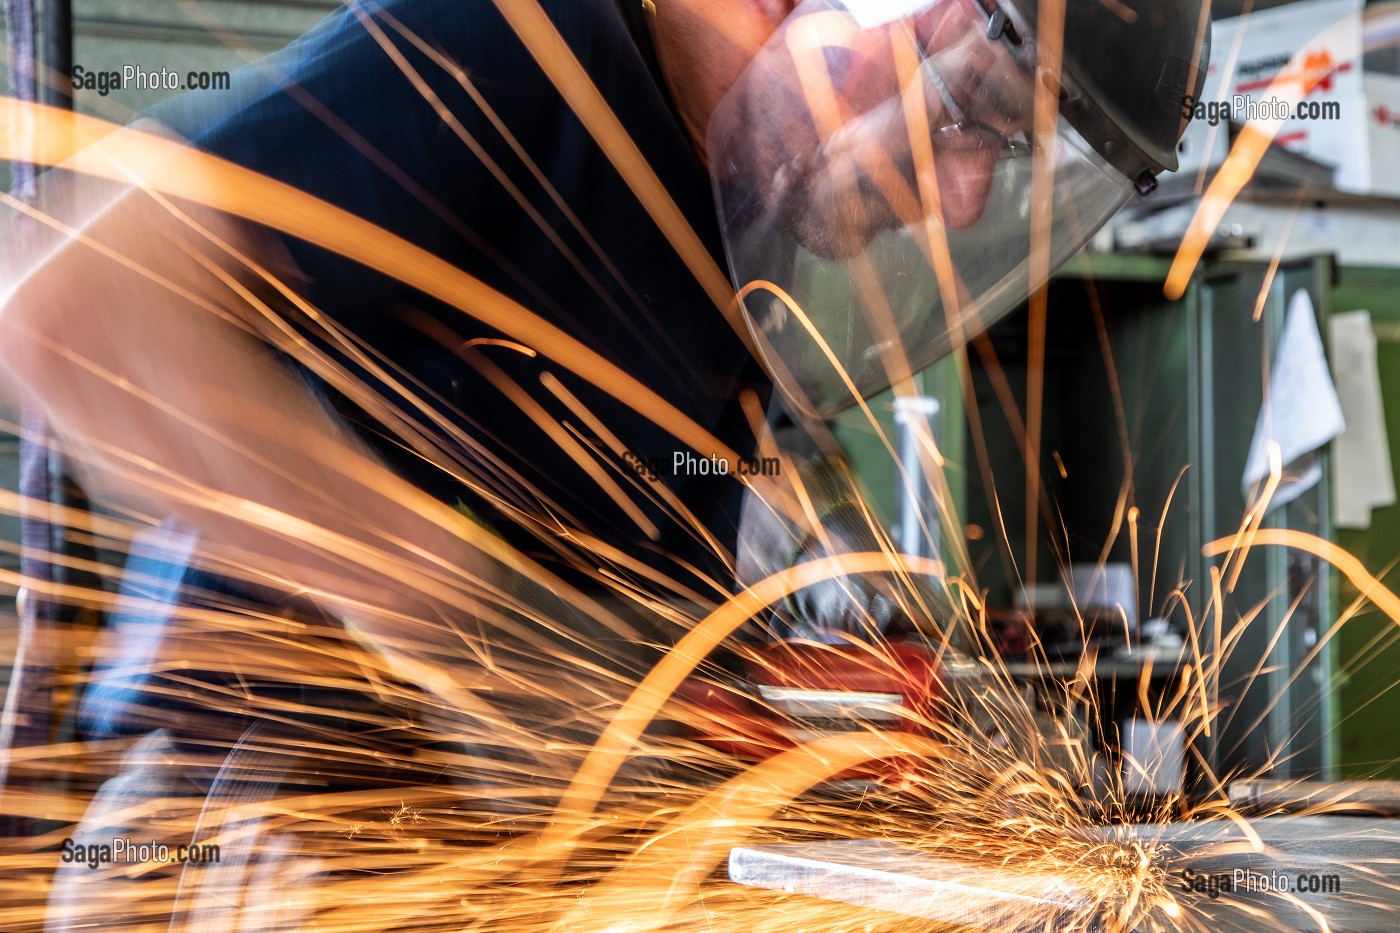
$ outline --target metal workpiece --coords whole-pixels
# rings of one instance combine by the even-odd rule
[[[1337,816],[1281,816],[1248,821],[1221,820],[1105,827],[1084,831],[1083,840],[1145,852],[1154,865],[1155,891],[1164,904],[1136,920],[1138,932],[1195,931],[1214,933],[1321,933],[1394,933],[1400,911],[1400,820]],[[1113,908],[1078,880],[956,861],[880,839],[742,848],[732,851],[728,871],[733,882],[998,933],[1121,929],[1103,913]]]
[[[734,849],[729,858],[729,878],[735,883],[829,900],[978,930],[1018,933],[1035,931],[1093,929],[1084,924],[1093,907],[1090,898],[1066,879],[1043,875],[1025,875],[934,857],[909,847],[874,839],[779,845]]]
[[[1394,933],[1400,911],[1400,820],[1331,815],[1323,816],[1275,816],[1245,821],[1223,819],[1176,824],[1109,827],[1100,838],[1131,839],[1149,850],[1167,877],[1167,887],[1187,915],[1196,919],[1200,929],[1223,933],[1253,933],[1257,931],[1329,931],[1333,933]]]
[[[1344,781],[1250,780],[1231,783],[1228,794],[1231,806],[1241,812],[1258,814],[1320,812],[1372,816],[1400,816],[1400,781],[1382,780]]]

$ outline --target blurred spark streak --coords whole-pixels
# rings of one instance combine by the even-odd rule
[[[1036,71],[1033,104],[1033,141],[1039,157],[1033,158],[1031,185],[1031,246],[1028,264],[1029,282],[1038,284],[1028,297],[1029,309],[1026,405],[1026,528],[1025,577],[1034,580],[1037,576],[1041,452],[1049,286],[1056,162],[1049,154],[1057,152],[1056,140],[1059,120],[1060,65],[1063,53],[1066,0],[1050,0],[1039,5],[1035,27]]]
[[[557,398],[601,439],[615,458],[621,461],[629,452],[625,445],[599,417],[595,414],[551,372],[545,371],[539,375],[540,383]],[[680,517],[685,528],[704,543],[711,553],[723,555],[724,549],[716,538],[681,500],[669,486],[659,478],[644,488],[648,494],[653,492]],[[641,477],[633,477],[633,482],[640,487],[642,482]]]
[[[1102,565],[1107,563],[1125,522],[1131,513],[1132,507],[1128,505],[1128,499],[1132,491],[1131,473],[1127,473],[1115,496],[1114,510],[1105,540],[1096,559],[1097,564]],[[1066,526],[1062,516],[1059,524],[1063,530]],[[1130,526],[1130,533],[1135,529]]]
[[[1230,75],[1235,73],[1248,29],[1238,29],[1235,33],[1229,52],[1224,56],[1220,67],[1223,74]],[[1204,151],[1215,152],[1217,137],[1224,133],[1227,143],[1229,136],[1229,121],[1221,121],[1215,126],[1207,126],[1203,143]],[[1196,170],[1192,189],[1195,196],[1200,196],[1205,186],[1206,177],[1211,171],[1209,160],[1203,159]],[[1240,12],[1240,16],[1247,16],[1253,9],[1255,0],[1244,0]],[[1212,58],[1220,58],[1216,54],[1218,48],[1212,47]],[[1209,17],[1209,7],[1203,11],[1205,16]],[[1198,34],[1198,47],[1203,36]],[[1211,30],[1208,22],[1207,31]],[[1193,86],[1188,82],[1187,87]]]
[[[752,389],[745,389],[740,394],[740,404],[751,431],[757,442],[756,456],[763,458],[776,458],[780,465],[780,473],[790,476],[798,476],[793,455],[779,447],[773,432],[769,427],[764,404]],[[763,502],[766,508],[777,514],[798,515],[801,509],[796,496],[786,487],[800,484],[773,484],[771,489],[763,491]]]
[[[556,808],[556,820],[537,843],[537,859],[549,858],[571,825],[563,819],[582,820],[592,813],[628,751],[684,679],[728,637],[756,613],[806,586],[848,575],[881,573],[899,569],[898,562],[904,562],[909,572],[935,576],[942,575],[942,563],[925,558],[881,552],[859,552],[815,558],[786,569],[747,588],[697,623],[646,675],[611,720],[575,774]]]
[[[916,242],[939,283],[940,295],[946,299],[945,283],[952,285],[954,300],[941,302],[953,347],[962,347],[960,285],[948,251],[934,152],[923,82],[916,79],[924,55],[913,42],[895,42],[893,51],[902,92],[901,99],[918,192],[909,195],[923,208],[921,222],[910,226]],[[960,527],[942,455],[934,438],[924,422],[916,422],[922,479],[935,489],[934,500],[944,527]],[[896,398],[911,398],[919,394],[913,382],[914,374],[887,301],[881,301],[878,319],[884,367],[892,379]],[[921,534],[939,550],[946,546],[952,550],[960,565],[972,574],[972,562],[964,540],[959,535],[945,536],[946,545],[936,539],[923,513],[918,513]],[[900,456],[894,453],[878,424],[872,425],[889,450],[901,484],[912,493],[914,479]],[[902,172],[883,170],[871,175],[892,178],[885,195],[892,207],[898,202],[891,196],[907,194]],[[867,259],[860,262],[864,290],[873,291],[882,288]]]
[[[525,390],[482,354],[469,350],[463,357],[514,404],[520,413],[530,420],[591,478],[600,490],[622,510],[651,541],[660,540],[660,531],[612,478],[606,474],[596,458],[576,440]]]
[[[229,48],[239,53],[270,80],[277,82],[281,90],[358,152],[371,164],[504,271],[518,284],[538,299],[548,300],[534,283],[423,186],[344,120],[300,85],[290,81],[287,73],[258,52],[222,20],[196,0],[175,0],[176,5]],[[99,98],[101,111],[113,110],[113,98]],[[435,50],[428,56],[439,62],[443,59]],[[119,118],[122,123],[128,122],[132,116],[129,112]],[[94,103],[90,98],[86,103],[90,106]]]
[[[150,175],[142,175],[143,186],[285,232],[389,275],[504,333],[517,337],[593,384],[606,389],[630,407],[695,448],[734,460],[735,453],[685,416],[649,388],[558,327],[448,263],[361,218],[268,177],[151,134],[115,126],[94,118],[0,97],[0,119],[30,109],[44,120],[41,149],[33,154],[38,162],[121,182],[129,182],[128,170],[117,166],[146,166]],[[0,159],[16,155],[15,141],[0,138]],[[732,292],[726,293],[725,303],[732,306]]]
[[[536,352],[530,347],[515,341],[496,338],[476,337],[462,343],[458,350],[470,349],[480,346],[493,346],[502,347],[514,350],[526,356],[533,358],[537,356]]]
[[[1333,933],[1333,929],[1325,916],[1316,908],[1305,903],[1294,893],[1283,893],[1278,895],[1283,900],[1289,903],[1309,916],[1318,926],[1319,933]]]
[[[980,414],[972,388],[967,355],[969,336],[963,325],[966,291],[951,256],[937,175],[937,155],[929,132],[921,82],[910,82],[915,93],[904,98],[906,122],[908,128],[920,203],[926,206],[924,221],[914,228],[915,238],[934,272],[964,399],[975,454],[987,489],[993,488],[992,471]],[[947,527],[960,527],[960,521],[952,511],[953,499],[945,471],[937,472],[940,514]],[[996,539],[1006,547],[998,547],[1008,581],[1021,572],[1011,557],[1007,531],[999,507],[991,508],[1001,534]],[[965,573],[972,574],[974,570],[966,542],[961,535],[947,536]],[[1014,438],[1025,436],[1020,429],[1020,415],[1013,399],[1004,405]],[[1005,377],[997,365],[987,367],[995,387],[1000,389]],[[909,483],[902,461],[891,449],[891,455],[903,482]],[[979,333],[974,340],[985,341],[985,335]]]
[[[671,197],[549,17],[535,0],[493,0],[494,4],[621,175],[746,347],[755,349],[742,316],[734,312],[733,287]]]
[[[1163,294],[1171,300],[1181,299],[1214,231],[1218,228],[1230,206],[1248,182],[1285,121],[1269,118],[1251,120],[1245,124],[1229,154],[1208,187],[1183,237],[1167,276]],[[1342,46],[1349,27],[1349,19],[1343,18],[1320,32],[1309,42],[1301,44],[1298,50],[1261,95],[1283,100],[1287,113],[1293,113],[1298,103],[1324,75],[1301,81],[1296,76],[1307,73],[1305,62],[1310,50],[1317,45]],[[1210,9],[1206,5],[1203,15]]]
[[[1137,506],[1131,506],[1128,511],[1127,518],[1129,525],[1130,552],[1133,598],[1136,602],[1141,600],[1140,589],[1141,580],[1140,567],[1139,542],[1139,525],[1140,511]],[[1125,630],[1127,644],[1132,644],[1132,633]],[[1124,621],[1126,626],[1127,620],[1125,615]],[[1149,614],[1151,610],[1149,605]]]
[[[1092,315],[1101,358],[1105,367],[1123,461],[1124,477],[1135,476],[1136,468],[1121,380],[1100,295],[1097,281],[1092,276],[1092,260],[1088,262],[1089,273],[1085,278],[1086,293]]]
[[[855,40],[860,34],[860,26],[844,11],[807,15],[790,23],[784,36],[796,68],[807,111],[812,114],[819,140],[830,140],[839,136],[848,117],[830,72],[829,57],[833,48],[855,49]],[[873,267],[873,261],[863,254],[852,259],[852,279],[891,383],[903,382],[912,374],[882,280]],[[860,167],[897,216],[907,215],[919,203],[906,180],[884,148],[878,146],[869,152],[859,152]],[[915,110],[920,117],[924,112],[921,83],[911,78],[918,73],[920,57],[911,34],[907,42],[890,37],[898,84],[915,92],[900,95],[906,115]],[[850,209],[864,212],[863,204],[852,204]],[[932,148],[926,133],[923,147]],[[911,135],[916,138],[920,135],[911,127]],[[925,161],[916,154],[916,165]]]
[[[1121,906],[1114,921],[1125,929],[1129,929],[1129,922],[1140,898],[1142,893],[1142,884],[1147,875],[1150,866],[1150,862],[1142,848],[1141,842],[1134,840],[1131,844],[1136,856],[1135,884],[1130,885],[1130,895]]]
[[[1213,631],[1213,644],[1220,647],[1223,643],[1224,611],[1222,581],[1222,576],[1219,567],[1211,566],[1209,570],[1210,574],[1212,619]],[[1219,671],[1218,664],[1213,671],[1215,678],[1210,695],[1218,695]],[[1193,631],[1192,638],[1193,647],[1198,663],[1201,663],[1201,650],[1197,639]],[[1209,736],[1210,718],[1205,718],[1206,735]]]
[[[1246,558],[1255,538],[1269,510],[1269,504],[1282,481],[1281,449],[1276,441],[1269,441],[1267,453],[1269,472],[1266,482],[1254,501],[1235,537],[1235,544],[1227,558],[1229,568],[1225,591],[1233,592],[1238,582]]]
[[[1211,720],[1210,693],[1204,672],[1216,665],[1208,665],[1200,644],[1200,637],[1197,631],[1197,620],[1192,611],[1189,603],[1182,594],[1178,600],[1186,619],[1186,627],[1190,645],[1191,659],[1183,672],[1183,685],[1187,687],[1192,680],[1198,685],[1200,711],[1199,720],[1205,737],[1211,737]],[[1219,572],[1217,567],[1211,566],[1213,586],[1212,594],[1215,599],[1219,596]],[[1223,604],[1214,603],[1212,612],[1218,623],[1219,613],[1223,611]],[[1213,644],[1220,645],[1218,630]],[[1197,672],[1193,678],[1192,671]],[[1169,598],[1168,607],[1172,604]]]
[[[1395,623],[1400,626],[1400,599],[1378,579],[1368,572],[1361,561],[1339,545],[1305,532],[1289,529],[1262,528],[1255,532],[1254,544],[1298,549],[1328,562],[1345,575],[1358,590],[1361,597],[1370,601]],[[1221,538],[1207,544],[1203,549],[1204,556],[1212,557],[1229,552],[1234,546],[1232,538]]]
[[[1182,466],[1168,491],[1158,520],[1155,527],[1152,567],[1147,604],[1149,613],[1155,612],[1155,594],[1161,555],[1162,538],[1171,504],[1190,464]]]
[[[1257,323],[1261,322],[1267,301],[1272,292],[1272,286],[1286,248],[1294,224],[1301,212],[1301,205],[1309,189],[1305,186],[1300,186],[1292,207],[1288,214],[1280,234],[1277,247],[1274,251],[1258,292],[1251,321]]]

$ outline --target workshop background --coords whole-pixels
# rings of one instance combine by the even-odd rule
[[[1169,301],[1163,289],[1174,251],[1229,140],[1230,126],[1194,126],[1183,144],[1183,171],[1166,181],[1147,207],[1121,217],[1051,283],[1040,457],[1028,471],[1021,425],[1004,410],[1028,404],[1027,315],[1015,312],[967,352],[940,362],[921,376],[930,407],[901,417],[929,417],[949,469],[949,493],[962,527],[940,529],[938,541],[924,541],[899,519],[927,493],[903,489],[894,463],[856,416],[838,422],[837,432],[896,540],[950,557],[952,538],[966,543],[968,562],[994,607],[1047,609],[1076,566],[1138,562],[1155,570],[1151,584],[1140,576],[1126,613],[1140,633],[1158,615],[1180,640],[1210,594],[1211,560],[1201,548],[1237,529],[1249,503],[1240,481],[1250,462],[1265,387],[1280,368],[1299,293],[1330,350],[1340,333],[1361,353],[1372,340],[1378,419],[1365,448],[1400,456],[1400,57],[1390,48],[1336,70],[1341,120],[1320,126],[1367,165],[1339,172],[1327,148],[1296,139],[1273,149],[1222,224],[1181,298]],[[1252,625],[1217,684],[1222,697],[1246,713],[1202,750],[1218,772],[1273,760],[1275,777],[1400,777],[1400,631],[1320,561],[1276,548],[1259,550],[1232,596],[1237,616],[1262,603],[1265,620]],[[321,0],[77,0],[72,5],[72,62],[91,70],[134,64],[176,70],[231,70],[288,42],[335,5]],[[1337,542],[1392,586],[1400,544],[1400,509],[1393,496],[1393,468],[1364,482],[1392,488],[1366,503],[1340,502],[1363,481],[1338,478],[1336,456],[1323,449],[1318,482],[1269,514],[1264,526],[1306,531]],[[1348,5],[1360,16],[1360,0],[1301,0],[1291,3],[1216,2],[1215,19],[1261,10],[1306,34],[1309,24]],[[122,122],[161,98],[161,92],[128,90],[106,95],[78,93],[77,109]],[[1130,654],[1100,661],[1099,679],[1109,685],[1135,683],[1145,662]],[[1127,740],[1133,718],[1126,687],[1103,704]],[[19,443],[0,440],[0,480],[14,488]],[[886,396],[872,406],[892,436],[899,433],[894,401]],[[1111,533],[1132,510],[1140,534]],[[17,541],[17,521],[0,516],[0,535]],[[1026,681],[1065,673],[1026,667]],[[2,654],[12,657],[14,626],[8,623]],[[1180,581],[1190,581],[1180,601],[1165,597]],[[1199,631],[1203,649],[1213,650],[1216,633]],[[14,550],[3,550],[0,565],[17,567]],[[1369,327],[1349,317],[1356,310],[1369,311]],[[1349,618],[1338,638],[1329,637],[1338,618]],[[1216,35],[1216,60],[1231,48]]]
[[[1223,561],[1201,555],[1206,543],[1235,534],[1251,503],[1244,473],[1262,468],[1265,387],[1273,386],[1274,431],[1284,451],[1285,475],[1317,473],[1316,485],[1281,489],[1262,527],[1309,533],[1340,545],[1389,585],[1400,550],[1400,518],[1393,481],[1400,402],[1400,58],[1383,24],[1396,5],[1343,0],[1305,0],[1286,4],[1215,3],[1214,49],[1203,102],[1259,97],[1293,54],[1339,20],[1350,24],[1307,64],[1325,74],[1305,100],[1318,102],[1320,122],[1288,122],[1223,218],[1180,299],[1163,296],[1173,258],[1240,125],[1196,119],[1181,144],[1181,169],[1147,200],[1124,211],[1050,286],[1040,445],[1035,471],[1026,468],[1030,323],[1025,308],[997,325],[971,348],[932,367],[922,377],[960,528],[953,530],[992,606],[1011,611],[1034,605],[1037,624],[1095,588],[1112,587],[1113,568],[1138,568],[1125,616],[1142,632],[1166,629],[1170,636],[1148,661],[1153,703],[1174,673],[1169,658],[1194,624],[1204,651],[1227,647],[1216,684],[1224,728],[1196,747],[1218,774],[1265,771],[1276,778],[1400,778],[1400,632],[1345,579],[1318,558],[1283,548],[1258,548],[1225,600],[1227,620],[1259,615],[1236,642],[1198,622],[1210,615],[1211,574]],[[1121,652],[1096,662],[1101,722],[1090,724],[1155,757],[1181,738],[1171,722],[1148,728],[1135,718],[1145,653]],[[858,412],[843,417],[837,431],[906,550],[919,546],[899,521],[918,505]],[[1347,430],[1336,440],[1306,396],[1335,390],[1347,408]],[[1030,681],[1073,676],[1075,664],[1009,666]],[[876,405],[893,437],[906,417],[888,397]],[[1191,778],[1171,766],[1150,780],[1160,792]],[[1329,354],[1332,379],[1310,382],[1321,353]],[[950,529],[942,529],[938,550],[952,559]],[[1243,40],[1237,14],[1254,10]]]

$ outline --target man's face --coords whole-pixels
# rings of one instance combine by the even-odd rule
[[[1039,75],[1032,36],[1009,32],[987,0],[803,0],[793,8],[775,0],[668,0],[683,5],[705,2],[751,11],[770,6],[774,15],[751,45],[732,41],[723,67],[708,72],[713,81],[680,82],[707,72],[677,70],[674,87],[709,88],[715,106],[691,110],[690,127],[704,113],[709,130],[701,149],[708,160],[729,271],[762,359],[793,409],[827,417],[917,371],[1012,308],[1078,249],[1132,194],[1132,183],[1059,113],[1052,134],[1033,147],[1032,118]],[[998,0],[1003,14],[1013,14],[1023,1]],[[713,33],[754,38],[756,30]]]
[[[1029,130],[1033,83],[1004,40],[985,39],[986,17],[965,0],[940,0],[914,16],[865,29],[850,13],[807,2],[780,26],[730,92],[739,96],[711,130],[712,149],[716,133],[739,133],[728,145],[750,147],[725,176],[725,166],[719,166],[722,183],[744,189],[778,213],[777,227],[818,256],[836,260],[858,254],[879,232],[934,217],[950,230],[970,226],[982,216],[999,158],[1008,155],[1007,140]]]

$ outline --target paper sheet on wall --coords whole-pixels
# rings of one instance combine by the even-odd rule
[[[1346,428],[1336,440],[1333,449],[1333,486],[1334,522],[1338,527],[1364,529],[1370,526],[1372,509],[1396,503],[1395,483],[1384,416],[1383,400],[1377,358],[1377,341],[1368,310],[1359,310],[1332,315],[1329,319],[1330,357]]]
[[[1280,483],[1270,500],[1269,510],[1288,503],[1316,484],[1321,476],[1320,449],[1343,431],[1345,424],[1337,393],[1329,371],[1312,303],[1306,291],[1299,289],[1289,302],[1283,333],[1274,354],[1270,382],[1258,417],[1242,481],[1242,489],[1246,502],[1270,474],[1270,448],[1276,444],[1283,473]]]

